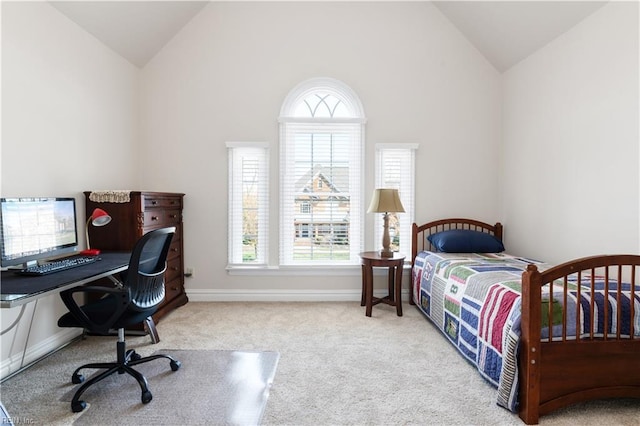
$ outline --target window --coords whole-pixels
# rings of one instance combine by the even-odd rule
[[[229,265],[267,265],[268,238],[268,145],[263,143],[241,142],[228,142],[229,177],[228,181],[229,211],[228,247]]]
[[[415,163],[415,151],[419,145],[415,144],[376,144],[375,181],[376,188],[397,188],[405,213],[390,214],[389,229],[391,240],[391,249],[410,256],[411,250],[411,227],[415,217],[414,213]],[[382,214],[377,214],[374,223],[376,248],[382,240],[383,224]]]
[[[364,113],[360,101],[350,88],[337,80],[323,78],[309,80],[294,88],[284,101],[280,116],[280,169],[281,181],[280,264],[287,265],[359,264],[358,254],[362,249],[362,178]]]

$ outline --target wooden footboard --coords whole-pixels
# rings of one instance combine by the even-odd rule
[[[520,376],[519,401],[519,415],[526,424],[537,424],[539,416],[574,403],[587,400],[620,397],[640,398],[640,339],[634,319],[638,314],[636,304],[624,301],[640,299],[640,291],[636,287],[640,280],[640,255],[606,255],[574,260],[541,272],[532,264],[523,275],[522,288],[522,337],[519,360]],[[610,303],[598,304],[597,286],[603,287],[603,294],[608,294]],[[602,334],[597,333],[597,321],[609,332]],[[554,283],[553,288],[554,302],[549,304],[550,283]],[[570,279],[571,274],[586,286],[578,286]],[[582,330],[580,339],[575,339],[575,329]],[[629,288],[623,289],[619,282],[630,283]]]

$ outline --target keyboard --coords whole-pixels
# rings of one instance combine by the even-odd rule
[[[87,265],[95,262],[99,257],[79,256],[56,260],[39,265],[27,267],[27,268],[15,271],[20,275],[39,276],[62,271],[81,266]]]

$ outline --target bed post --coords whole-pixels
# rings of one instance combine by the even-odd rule
[[[494,236],[501,241],[503,241],[503,227],[501,223],[499,222],[497,222],[494,226]]]
[[[415,258],[418,252],[418,225],[414,222],[412,225],[412,246],[411,265],[409,281],[409,299],[410,305],[416,305],[413,297],[413,285],[414,287],[413,278],[414,266]]]
[[[540,390],[540,360],[541,338],[541,277],[540,273],[535,265],[530,264],[522,276],[522,304],[521,329],[522,339],[520,344],[519,365],[520,370],[519,385],[519,417],[527,424],[537,424],[539,420]]]

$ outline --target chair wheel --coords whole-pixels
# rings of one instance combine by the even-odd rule
[[[73,402],[71,403],[71,407],[73,412],[76,413],[83,411],[86,407],[86,402],[82,401],[76,401],[78,402]]]
[[[83,382],[84,382],[85,379],[83,375],[82,374],[74,373],[72,377],[72,383],[75,384],[79,384]],[[79,410],[82,411],[82,410],[83,409]]]
[[[151,401],[153,397],[150,391],[143,391],[141,401],[142,399],[142,403],[146,404],[150,402]]]
[[[172,360],[170,363],[170,364],[172,371],[177,371],[181,366],[181,362],[176,360]]]
[[[141,355],[136,352],[132,352],[131,356],[131,360],[136,361],[136,360],[140,360],[142,357]]]

